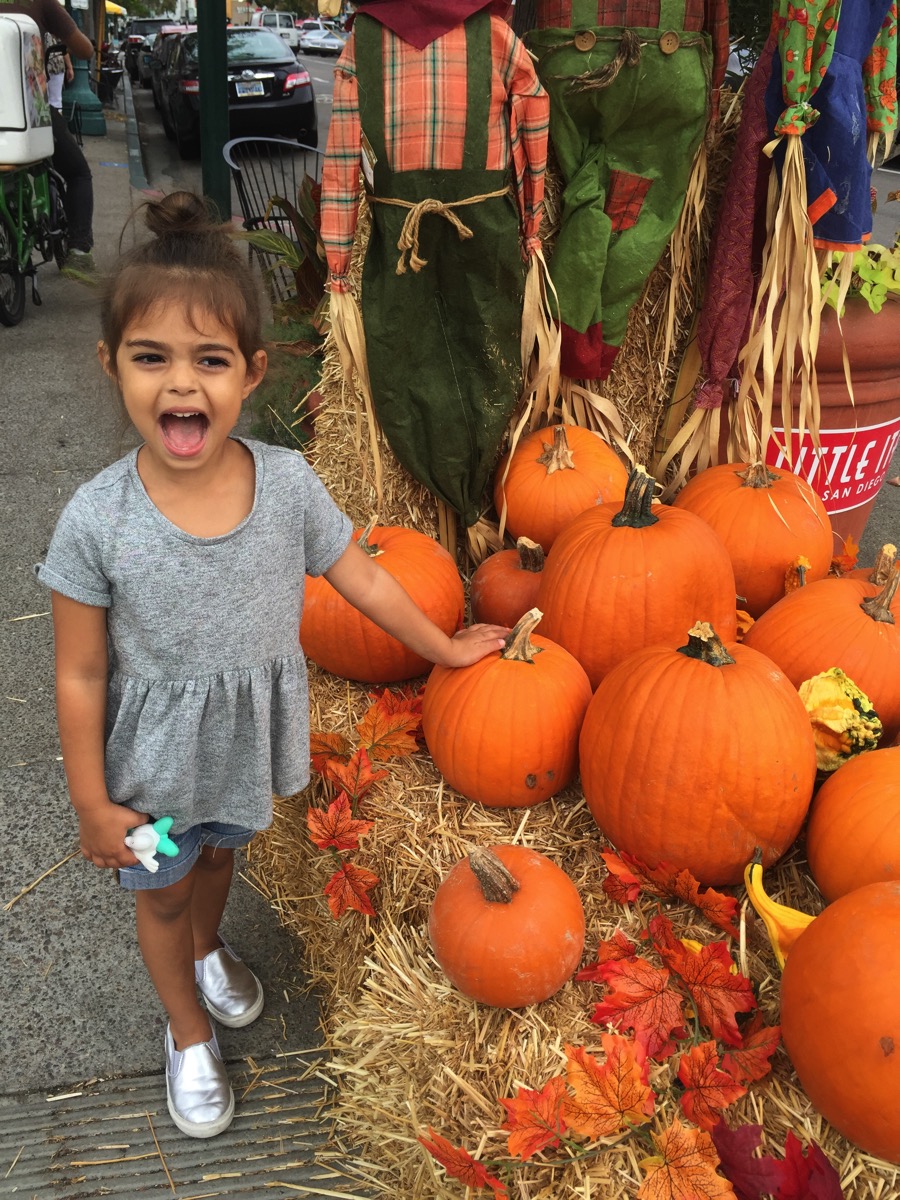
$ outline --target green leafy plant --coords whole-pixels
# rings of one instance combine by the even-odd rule
[[[854,252],[833,252],[829,264],[822,274],[822,293],[824,302],[843,314],[845,296],[858,296],[865,300],[872,312],[879,313],[890,294],[900,295],[900,237],[891,248],[874,243]],[[848,256],[851,260],[849,284],[842,285],[842,279],[848,268],[842,265]]]

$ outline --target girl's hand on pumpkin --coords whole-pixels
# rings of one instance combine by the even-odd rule
[[[502,649],[510,631],[506,626],[478,623],[458,631],[450,641],[446,659],[440,665],[457,668],[471,665],[491,653]]]
[[[82,855],[96,866],[103,868],[115,868],[135,865],[138,861],[135,855],[123,842],[129,830],[149,821],[150,817],[119,804],[109,802],[79,813],[79,827],[80,847]]]

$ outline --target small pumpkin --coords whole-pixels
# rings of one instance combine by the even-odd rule
[[[816,747],[817,767],[820,772],[833,772],[855,756],[875,749],[883,731],[881,723],[868,698],[840,668],[833,668],[814,677],[800,685],[799,693],[810,718]]]
[[[599,684],[585,716],[579,743],[581,778],[585,799],[600,830],[617,847],[653,867],[663,863],[688,870],[702,883],[714,885],[740,883],[745,865],[758,845],[767,864],[775,861],[793,844],[808,810],[817,773],[810,721],[795,689],[770,659],[740,643],[724,645],[707,622],[690,628],[687,644],[677,649],[658,645],[636,652],[612,669]]]
[[[494,494],[495,507],[513,536],[527,535],[548,551],[561,530],[579,513],[599,503],[624,498],[628,471],[611,447],[596,433],[576,425],[558,425],[534,431],[522,438],[511,455],[504,456],[496,468]]]
[[[307,577],[300,629],[300,642],[307,657],[320,667],[344,678],[367,682],[394,682],[426,673],[432,664],[386,633],[342,597],[324,577]],[[450,637],[463,625],[465,596],[462,581],[452,556],[433,539],[413,529],[370,525],[353,535],[361,549],[372,557],[401,584],[421,610]]]
[[[428,927],[431,944],[440,967],[458,990],[471,999],[496,1007],[519,1008],[549,999],[566,983],[581,962],[585,933],[584,910],[577,890],[566,873],[540,853],[520,845],[501,845],[488,849],[475,849],[452,868],[437,890],[429,914]]]
[[[807,857],[811,874],[823,895],[830,901],[868,883],[900,879],[900,746],[888,746],[854,758],[828,778],[819,790],[811,806],[806,838]]]
[[[542,614],[534,608],[521,618],[507,638],[504,649],[464,668],[434,667],[427,681],[423,700],[422,727],[427,747],[442,777],[462,795],[491,807],[530,807],[557,793],[571,782],[577,770],[579,730],[591,696],[590,682],[575,657],[548,639],[532,634]]]
[[[516,549],[498,551],[485,559],[473,573],[470,586],[470,601],[474,621],[513,627],[526,611],[535,606],[544,562],[544,552],[540,545],[525,536],[517,538]]]

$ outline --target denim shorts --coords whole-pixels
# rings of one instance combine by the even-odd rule
[[[164,888],[183,879],[197,862],[202,847],[208,845],[218,848],[233,849],[245,847],[258,831],[227,823],[210,822],[194,826],[178,834],[172,839],[177,844],[179,852],[174,858],[157,854],[158,872],[152,873],[139,862],[135,865],[118,869],[119,884],[127,890],[140,890]]]

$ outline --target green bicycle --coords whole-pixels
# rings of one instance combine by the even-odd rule
[[[45,263],[53,259],[62,270],[68,253],[68,232],[65,211],[65,182],[47,159],[36,163],[11,167],[0,166],[0,323],[11,327],[22,321],[25,309],[25,279],[30,277],[33,304],[40,305],[41,301],[37,286],[37,265],[34,260],[36,252]]]

